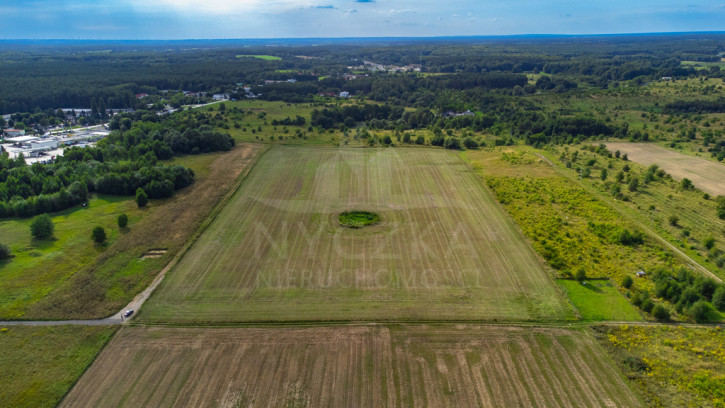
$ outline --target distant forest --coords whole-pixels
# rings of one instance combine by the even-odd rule
[[[681,61],[720,61],[725,34],[680,34],[675,35],[613,35],[609,36],[464,38],[427,39],[317,40],[280,41],[272,46],[262,46],[254,41],[138,42],[38,42],[0,41],[0,114],[33,113],[61,108],[90,108],[92,100],[108,109],[141,107],[146,103],[134,96],[140,93],[154,94],[161,90],[176,90],[235,93],[239,84],[254,86],[261,98],[291,102],[310,101],[318,93],[348,91],[374,100],[441,110],[456,107],[438,97],[439,92],[464,92],[458,99],[464,103],[480,99],[476,92],[487,89],[497,89],[505,93],[534,91],[521,73],[545,74],[543,82],[536,84],[536,88],[561,93],[580,86],[604,88],[617,86],[624,81],[643,83],[659,78],[703,75],[723,76],[717,66],[705,71],[682,65]],[[367,60],[380,64],[403,66],[420,63],[424,74],[456,74],[443,77],[377,73],[351,80],[343,78],[351,66],[360,66]],[[272,61],[253,58],[239,58],[240,55],[273,55],[282,59]],[[297,82],[264,83],[290,79]]]

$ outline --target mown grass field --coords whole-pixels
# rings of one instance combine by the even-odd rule
[[[69,326],[50,327],[0,326],[0,385],[0,407],[55,407],[92,361],[115,332],[115,328],[96,326],[89,327]]]
[[[644,320],[637,310],[619,291],[609,280],[586,280],[586,284],[582,284],[575,280],[561,279],[556,281],[563,289],[576,308],[583,320],[592,321],[601,321],[605,320],[616,321],[642,321]]]
[[[725,195],[725,165],[700,158],[690,156],[667,149],[651,143],[606,143],[608,150],[613,151],[618,150],[629,155],[629,159],[644,166],[657,165],[678,180],[686,178],[690,179],[696,188],[713,196]]]
[[[609,351],[619,367],[643,394],[648,405],[654,407],[725,407],[725,333],[719,328],[693,328],[668,326],[656,327],[622,326],[617,328],[599,327],[596,331],[601,344]]]
[[[567,319],[574,316],[551,278],[511,221],[465,163],[448,151],[429,149],[321,149],[278,147],[266,153],[228,204],[167,277],[138,316],[143,322],[211,322],[388,319],[486,319],[531,320]],[[373,211],[380,215],[380,223],[359,229],[341,228],[337,214],[350,210]]]
[[[153,200],[147,208],[139,209],[132,197],[93,196],[87,208],[77,207],[51,215],[55,226],[55,240],[41,241],[32,239],[29,226],[33,219],[8,219],[0,221],[0,235],[3,243],[9,245],[15,257],[0,263],[0,320],[64,319],[105,317],[116,312],[147,286],[156,275],[185,243],[219,199],[225,194],[262,146],[240,146],[231,152],[177,158],[174,162],[190,166],[197,174],[197,181],[191,186],[176,193],[173,198],[165,200]],[[109,237],[106,245],[95,245],[91,239],[91,231],[96,224],[104,226]],[[166,253],[157,258],[142,258],[146,251],[159,248],[166,249]],[[117,225],[117,216],[122,213],[129,214],[129,225],[122,230]]]
[[[62,407],[93,406],[208,406],[233,407],[264,406],[317,407],[484,406],[637,407],[643,404],[601,348],[587,332],[552,329],[495,328],[460,325],[454,326],[365,326],[298,328],[177,329],[171,328],[124,328],[61,403]]]
[[[236,55],[237,58],[256,58],[264,60],[272,61],[281,60],[282,58],[274,56],[268,55]]]

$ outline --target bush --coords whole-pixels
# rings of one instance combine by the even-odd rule
[[[466,138],[463,143],[466,148],[469,149],[477,149],[479,146],[478,142],[477,142],[469,137],[470,138]]]
[[[128,216],[124,213],[122,214],[120,214],[117,219],[118,226],[121,228],[125,228],[127,226],[128,222]]]
[[[578,269],[575,275],[575,279],[580,282],[583,282],[586,278],[586,273],[585,269],[581,268],[579,269]]]
[[[52,237],[54,232],[54,226],[52,220],[48,214],[42,214],[34,219],[30,227],[32,236],[37,239],[47,239]]]
[[[629,191],[634,192],[636,192],[639,186],[639,179],[636,177],[632,177],[632,178],[629,183],[628,186]]]
[[[707,322],[709,319],[709,315],[713,307],[707,302],[700,300],[695,303],[688,309],[687,314],[695,320],[696,322],[701,323]]]
[[[106,234],[104,228],[100,226],[97,226],[93,229],[91,238],[92,237],[93,241],[97,243],[101,243],[105,241],[106,239]]]
[[[441,134],[434,136],[432,140],[431,141],[431,145],[436,146],[443,146],[445,142],[445,139]]]
[[[707,237],[703,242],[705,248],[709,250],[713,248],[715,243],[714,237]]]
[[[712,297],[712,303],[717,309],[721,311],[725,311],[725,285],[721,284],[715,291]]]
[[[417,145],[421,145],[425,144],[425,137],[422,135],[418,135],[415,141],[415,142]]]
[[[148,196],[145,191],[141,188],[138,188],[136,192],[136,200],[138,207],[145,207],[148,203]]]
[[[641,309],[646,312],[649,313],[651,313],[654,307],[654,304],[652,300],[648,298],[644,300],[643,300],[641,305]]]
[[[718,196],[716,200],[717,204],[717,214],[720,219],[725,219],[725,196]]]
[[[673,226],[677,226],[679,221],[679,217],[675,215],[671,215],[668,219],[669,224]]]
[[[662,321],[668,321],[670,318],[670,313],[669,309],[664,306],[660,304],[658,304],[653,307],[652,312],[653,316],[659,320]]]
[[[456,137],[450,137],[445,139],[444,146],[447,149],[460,150],[461,148],[461,144],[460,140]]]
[[[628,246],[632,246],[641,245],[643,242],[643,234],[638,231],[631,232],[627,229],[623,229],[618,236],[618,240],[620,244]]]
[[[632,287],[633,283],[633,279],[629,276],[625,276],[622,281],[622,286],[627,289],[629,289]]]
[[[0,260],[9,259],[12,255],[10,248],[6,245],[4,244],[0,244]]]

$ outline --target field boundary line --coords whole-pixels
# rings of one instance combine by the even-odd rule
[[[615,211],[640,227],[650,236],[659,241],[688,263],[695,269],[699,269],[700,272],[712,278],[717,282],[722,282],[721,278],[680,250],[674,245],[651,229],[631,214],[613,203],[610,199],[594,189],[593,187],[587,185],[564,171],[556,164],[552,160],[540,153],[535,154],[548,164],[559,174],[565,177],[579,186],[589,193],[593,195]]]
[[[86,373],[90,368],[96,361],[102,352],[109,343],[113,340],[120,330],[119,328],[114,328],[114,332],[102,346],[88,365],[84,369],[80,375],[76,378],[72,385],[68,388],[64,394],[58,401],[56,406],[60,406],[63,401],[74,387],[77,385],[80,380]]]
[[[163,279],[166,273],[178,264],[178,263],[208,227],[216,218],[221,211],[226,205],[233,195],[235,195],[241,186],[258,162],[261,157],[271,149],[271,146],[266,145],[251,159],[233,185],[225,195],[217,202],[208,215],[202,222],[197,229],[187,241],[182,248],[163,269],[149,287],[141,293],[148,292],[145,300],[149,298]],[[140,308],[141,304],[136,307]]]

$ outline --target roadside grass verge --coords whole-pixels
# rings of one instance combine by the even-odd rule
[[[0,327],[0,385],[0,407],[55,407],[87,368],[94,360],[96,356],[116,331],[116,327],[92,326],[55,326],[51,327],[31,326]]]
[[[557,282],[563,289],[578,311],[582,319],[586,321],[601,321],[605,320],[616,321],[642,321],[644,320],[639,313],[609,280],[586,280],[586,285],[575,280],[567,279],[558,279]]]

